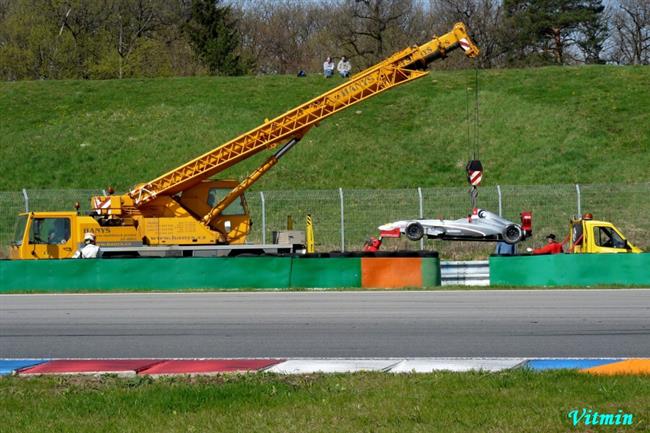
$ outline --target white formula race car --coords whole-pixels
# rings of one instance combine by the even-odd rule
[[[472,214],[465,218],[454,220],[428,219],[408,220],[399,221],[383,225],[379,227],[381,237],[400,237],[403,233],[410,240],[415,241],[419,240],[425,236],[429,239],[436,239],[462,241],[504,241],[510,244],[514,244],[522,241],[532,235],[532,216],[530,212],[521,212],[521,224],[514,223],[484,209],[474,209]]]

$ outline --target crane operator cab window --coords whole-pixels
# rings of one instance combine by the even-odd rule
[[[211,208],[217,205],[231,190],[229,189],[211,188],[208,193],[207,203]],[[225,216],[241,215],[245,215],[246,213],[242,203],[242,197],[239,197],[232,202],[221,214]]]
[[[626,243],[616,231],[609,227],[594,227],[594,239],[597,246],[608,248],[617,248],[622,249],[626,248]]]
[[[32,221],[30,231],[29,244],[39,244],[58,245],[67,243],[70,238],[70,220],[67,218],[37,218]]]

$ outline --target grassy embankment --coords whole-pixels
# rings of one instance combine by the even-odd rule
[[[650,377],[602,377],[566,372],[533,373],[524,371],[492,373],[397,375],[384,374],[320,375],[283,377],[270,375],[224,376],[152,380],[147,378],[120,379],[112,377],[90,378],[71,377],[11,378],[0,379],[2,432],[49,432],[202,432],[206,431],[243,432],[396,432],[411,431],[434,432],[495,432],[506,433],[587,431],[636,432],[648,431],[650,420]],[[572,409],[584,409],[613,414],[620,410],[633,414],[633,426],[573,426],[567,415]]]
[[[283,76],[228,78],[192,78],[110,81],[0,82],[0,172],[0,191],[28,188],[103,188],[112,184],[118,191],[155,177],[310,98],[341,82],[312,76],[305,79]],[[486,169],[485,185],[627,182],[646,180],[650,159],[650,69],[643,67],[597,67],[480,71],[481,157]],[[468,154],[465,87],[473,84],[473,71],[463,72],[433,72],[430,76],[371,99],[341,113],[314,128],[286,158],[260,181],[258,189],[404,188],[438,186],[465,186],[463,170]],[[257,164],[259,157],[232,169],[231,176],[241,176]]]
[[[119,191],[155,177],[342,82],[338,79],[326,80],[321,77],[266,76],[262,77],[214,78],[209,77],[143,80],[32,82],[0,83],[0,172],[0,191],[31,189],[105,188],[111,184]],[[448,195],[424,191],[425,216],[462,218],[468,204],[464,166],[468,156],[467,85],[473,86],[474,71],[450,72],[433,71],[431,76],[380,95],[338,114],[310,131],[299,145],[255,186],[252,191],[328,189],[332,192],[310,193],[301,198],[267,194],[268,230],[280,228],[289,213],[300,220],[306,212],[313,213],[321,251],[338,248],[338,197],[334,189],[408,188],[406,192],[389,195],[350,191],[347,196],[346,237],[349,248],[359,248],[365,237],[376,232],[376,226],[391,220],[417,217],[417,187],[456,186]],[[486,170],[481,205],[496,211],[494,185],[567,184],[564,188],[546,189],[518,195],[505,188],[505,216],[516,219],[520,210],[534,210],[536,235],[542,236],[548,231],[564,234],[568,216],[575,212],[575,183],[647,182],[650,159],[650,68],[597,66],[591,67],[480,71],[481,157]],[[650,244],[647,228],[637,217],[649,204],[646,193],[592,192],[583,192],[584,208],[604,218],[615,219],[632,240],[644,247]],[[21,207],[20,194],[0,197],[6,215],[0,210],[2,241],[8,242],[15,214]],[[446,257],[485,255],[492,246],[465,246],[433,244]],[[57,194],[30,202],[41,210],[69,209],[74,201]],[[266,152],[225,172],[227,177],[242,177],[270,153]],[[253,239],[260,241],[259,197],[250,194],[255,221]]]

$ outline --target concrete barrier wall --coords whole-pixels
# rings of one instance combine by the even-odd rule
[[[312,258],[300,257],[238,257],[234,258],[160,258],[76,260],[0,261],[0,292],[17,291],[43,291],[47,292],[80,291],[220,289],[361,288],[426,287],[440,285],[440,268],[438,257],[395,258],[345,257]]]
[[[568,254],[521,256],[490,256],[490,285],[525,286],[583,286],[606,285],[650,285],[650,253],[642,254]]]

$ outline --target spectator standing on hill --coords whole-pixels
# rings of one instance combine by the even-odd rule
[[[350,76],[351,65],[350,63],[345,56],[342,56],[340,60],[337,65],[337,70],[339,73],[341,77],[346,78]]]
[[[546,238],[547,244],[544,246],[536,249],[528,248],[527,249],[528,252],[532,252],[532,254],[555,254],[564,253],[563,249],[562,244],[556,241],[555,235],[551,233]]]
[[[325,78],[329,78],[333,76],[335,65],[333,61],[332,62],[331,57],[328,56],[323,64],[323,73]]]

